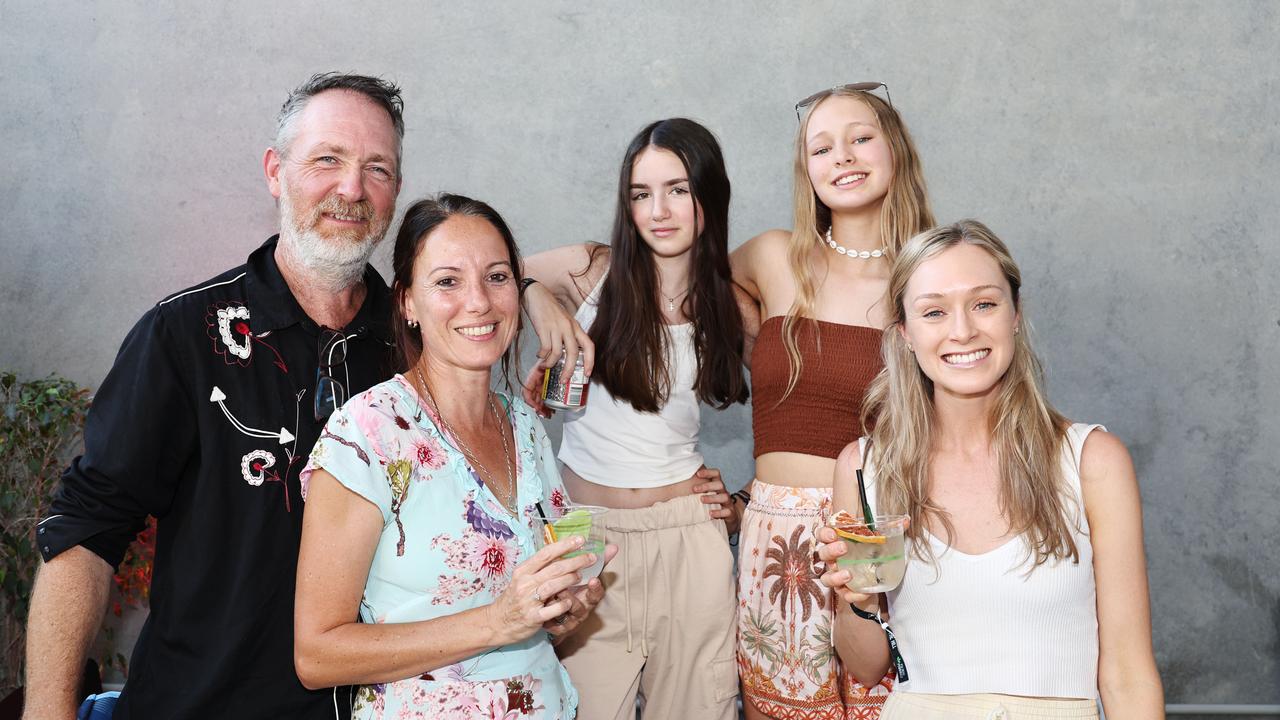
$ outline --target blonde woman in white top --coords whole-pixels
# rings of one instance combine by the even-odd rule
[[[834,504],[861,515],[856,470],[863,469],[868,501],[877,514],[910,514],[908,574],[887,597],[854,593],[845,587],[851,576],[834,563],[846,548],[829,527],[820,530],[820,558],[830,564],[821,581],[838,591],[843,602],[833,641],[847,668],[866,683],[882,677],[891,662],[890,645],[880,624],[855,615],[848,602],[870,615],[882,610],[897,638],[908,672],[886,705],[882,718],[1096,717],[1095,698],[1100,695],[1107,716],[1127,719],[1163,718],[1162,689],[1153,656],[1139,489],[1129,455],[1120,440],[1095,426],[1072,424],[1049,405],[1040,386],[1040,367],[1021,329],[1020,273],[1004,244],[980,223],[970,220],[920,233],[905,245],[892,265],[889,300],[892,323],[884,338],[885,368],[868,389],[863,416],[870,435],[846,448],[837,462]]]

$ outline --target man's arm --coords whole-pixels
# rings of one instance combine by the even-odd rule
[[[113,569],[97,554],[79,545],[58,555],[40,567],[35,582],[28,619],[26,653],[27,663],[24,720],[58,719],[63,720],[74,717],[80,701],[79,692],[85,658],[104,618]]]
[[[113,573],[148,517],[171,507],[179,471],[193,454],[196,422],[180,374],[181,362],[158,309],[153,309],[140,320],[125,340],[113,366],[98,390],[86,418],[84,454],[71,462],[34,537],[44,562],[37,575],[28,621],[26,699],[26,718],[74,718],[84,660],[102,622]]]

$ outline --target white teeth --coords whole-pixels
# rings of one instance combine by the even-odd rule
[[[464,335],[473,336],[481,336],[493,332],[496,324],[489,324],[487,325],[463,328],[459,328],[458,331]]]
[[[943,360],[949,364],[965,364],[972,363],[984,358],[990,354],[989,348],[962,354],[949,354],[943,356]]]
[[[836,181],[836,186],[844,186],[866,178],[866,173],[856,173],[851,175],[843,177]]]

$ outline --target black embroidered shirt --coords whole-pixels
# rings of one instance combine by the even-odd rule
[[[116,566],[148,515],[157,517],[156,553],[148,619],[134,649],[127,682],[115,718],[266,718],[333,717],[333,691],[308,691],[299,683],[293,667],[293,615],[295,574],[303,508],[298,477],[324,424],[314,413],[321,331],[296,302],[274,260],[274,236],[249,256],[248,263],[158,303],[132,329],[94,399],[86,424],[84,453],[66,471],[49,516],[38,525],[36,538],[46,561],[74,545],[82,545]],[[345,361],[329,369],[352,396],[391,376],[390,303],[387,285],[372,268],[365,268],[366,300],[346,329]]]

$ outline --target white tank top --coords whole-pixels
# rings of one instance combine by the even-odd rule
[[[617,400],[601,385],[593,381],[585,410],[565,413],[559,459],[582,478],[603,486],[625,488],[648,488],[665,486],[690,478],[704,463],[697,446],[700,424],[700,407],[693,388],[697,367],[693,344],[693,324],[668,325],[668,364],[673,380],[667,401],[658,413],[639,413],[629,403]],[[596,316],[598,298],[604,282],[603,276],[574,315],[582,328],[589,329]]]
[[[889,594],[890,622],[911,678],[897,687],[907,692],[940,694],[989,693],[1039,697],[1094,699],[1097,695],[1098,631],[1092,549],[1080,486],[1079,463],[1086,436],[1101,425],[1076,424],[1069,427],[1061,461],[1064,477],[1076,502],[1069,510],[1079,529],[1074,538],[1080,555],[1079,562],[1050,560],[1030,572],[1029,545],[1021,535],[985,554],[971,555],[958,552],[926,532],[937,559],[936,568],[911,557],[901,586]],[[863,470],[869,500],[874,508],[876,495],[873,469]]]

